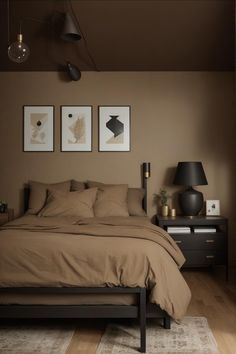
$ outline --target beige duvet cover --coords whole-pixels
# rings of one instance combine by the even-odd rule
[[[70,218],[41,218],[34,216],[25,216],[3,226],[0,233],[0,287],[45,286],[56,287],[87,286],[85,287],[110,286],[146,287],[150,290],[150,301],[157,304],[176,320],[181,319],[185,313],[191,297],[189,289],[178,268],[184,263],[184,258],[181,252],[173,240],[166,232],[149,222],[147,218],[140,217],[100,218],[92,218],[77,220]]]

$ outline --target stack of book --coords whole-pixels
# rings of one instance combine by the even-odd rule
[[[173,226],[168,226],[167,228],[167,232],[171,234],[180,234],[184,233],[188,234],[192,232],[191,231],[190,227],[184,226],[177,226],[171,227]]]
[[[217,229],[216,231],[216,227],[213,227],[209,226],[211,227],[201,226],[195,226],[193,229],[194,233],[216,233]]]

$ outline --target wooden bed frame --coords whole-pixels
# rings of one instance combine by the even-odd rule
[[[146,353],[146,318],[158,318],[162,319],[164,328],[170,329],[170,316],[156,304],[147,303],[147,293],[146,288],[134,287],[135,288],[123,287],[65,287],[59,288],[51,287],[47,288],[39,287],[12,287],[10,288],[0,288],[0,293],[39,294],[121,294],[136,294],[138,298],[137,305],[19,305],[15,304],[5,305],[0,305],[0,318],[4,319],[8,318],[83,318],[139,318],[140,330],[140,351]],[[147,209],[147,176],[143,171],[142,175],[143,179],[143,186],[145,190],[144,205],[145,212]],[[25,189],[25,210],[27,210],[28,204],[29,190]]]

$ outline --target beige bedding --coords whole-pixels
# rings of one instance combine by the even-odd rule
[[[150,288],[150,301],[159,305],[177,320],[181,319],[184,315],[191,297],[189,289],[178,268],[184,263],[184,258],[181,252],[173,240],[166,232],[149,222],[147,218],[137,217],[125,217],[91,218],[78,220],[71,218],[41,218],[34,216],[26,216],[5,225],[0,233],[0,287],[45,286],[55,287],[66,286],[84,286],[88,287],[101,286],[124,286],[133,287],[137,286]]]

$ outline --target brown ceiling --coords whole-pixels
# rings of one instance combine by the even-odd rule
[[[182,70],[234,70],[234,0],[71,0],[71,3],[86,38],[89,49],[99,70],[104,71],[135,71]],[[94,67],[89,59],[83,39],[76,44],[63,42],[59,37],[62,21],[62,14],[66,8],[70,9],[68,1],[52,0],[10,0],[10,40],[14,42],[21,17],[25,44],[29,45],[31,52],[28,62],[21,64],[14,64],[7,58],[7,0],[0,0],[0,25],[1,29],[0,46],[0,71],[54,71],[62,69],[67,60],[78,66],[82,70],[94,70]]]

